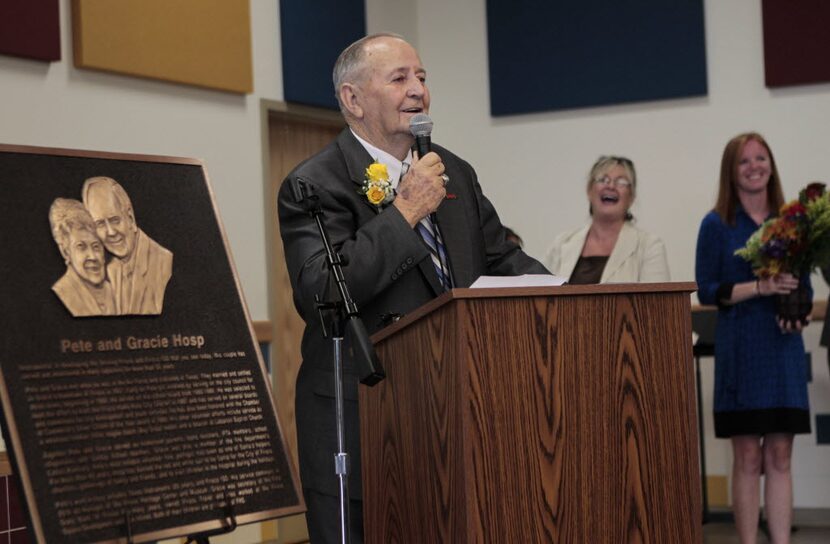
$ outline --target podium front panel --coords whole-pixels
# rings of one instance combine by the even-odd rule
[[[700,542],[701,511],[688,291],[651,290],[611,292],[607,291],[535,296],[454,298],[377,343],[388,379],[373,388],[360,388],[366,542]]]

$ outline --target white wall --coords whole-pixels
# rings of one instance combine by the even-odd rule
[[[541,258],[554,234],[588,221],[584,184],[589,167],[600,153],[630,156],[637,164],[639,193],[634,212],[641,227],[661,235],[667,243],[673,280],[693,280],[695,235],[701,218],[713,204],[721,152],[727,140],[739,132],[758,129],[772,145],[788,198],[811,179],[830,179],[825,166],[830,138],[830,84],[771,91],[764,87],[760,2],[756,0],[705,0],[709,94],[705,97],[527,115],[494,119],[489,116],[485,6],[484,0],[367,0],[368,31],[390,30],[403,33],[418,47],[428,72],[436,140],[468,159],[477,169],[483,185],[504,219],[524,237],[528,252]],[[259,99],[283,99],[277,1],[251,0],[255,93],[242,96],[73,68],[69,0],[61,0],[62,61],[49,64],[0,56],[0,142],[7,143],[205,158],[253,320],[268,318],[264,223],[263,176]],[[815,436],[798,437],[795,451],[796,505],[830,507],[830,458],[827,447],[814,447]],[[814,356],[815,380],[810,389],[813,412],[830,412],[830,386],[824,348],[817,348],[817,327],[812,325],[804,337]],[[729,444],[711,437],[711,418],[707,419],[709,473],[729,473]],[[815,277],[817,296],[828,294],[823,281]],[[533,71],[534,59],[515,59]]]

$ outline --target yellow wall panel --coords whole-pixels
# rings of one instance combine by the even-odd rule
[[[242,93],[253,92],[249,0],[73,0],[73,36],[76,67],[102,70]]]

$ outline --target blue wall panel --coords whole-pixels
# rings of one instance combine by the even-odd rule
[[[824,445],[830,445],[830,414],[816,414],[816,428],[815,430],[817,438],[817,444]]]
[[[366,34],[364,0],[281,0],[280,5],[281,43],[283,71],[284,97],[286,101],[338,110],[332,83],[332,68],[340,52],[348,45]]]
[[[487,0],[487,28],[488,32],[491,114],[496,116],[703,95],[707,93],[703,0],[640,0],[636,1],[604,0],[565,1],[561,0]]]

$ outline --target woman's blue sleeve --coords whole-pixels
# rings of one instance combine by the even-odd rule
[[[697,240],[695,268],[695,276],[698,287],[698,298],[702,304],[713,305],[717,303],[717,292],[723,280],[721,277],[722,265],[721,261],[724,241],[724,225],[717,214],[710,213],[702,220]]]

